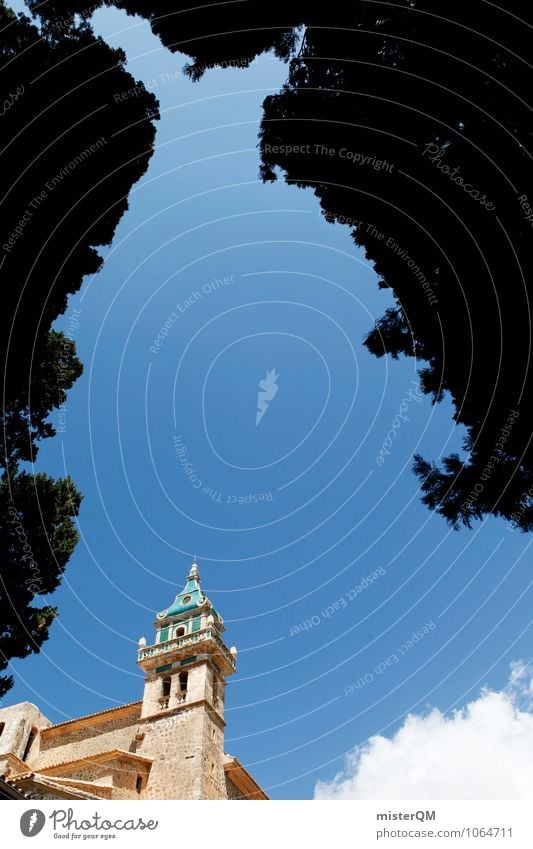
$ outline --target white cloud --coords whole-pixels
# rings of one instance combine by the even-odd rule
[[[315,788],[315,799],[531,799],[533,795],[533,713],[530,706],[533,693],[532,671],[521,662],[512,664],[509,684],[502,692],[483,690],[478,698],[447,718],[436,708],[426,715],[409,714],[400,729],[390,738],[374,736],[347,756],[344,771],[328,782],[319,781]]]

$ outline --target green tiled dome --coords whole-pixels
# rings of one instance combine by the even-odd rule
[[[157,619],[167,619],[193,610],[206,604],[207,600],[200,587],[200,578],[197,564],[193,562],[183,590],[175,597],[173,602],[168,609],[162,611],[157,614]]]

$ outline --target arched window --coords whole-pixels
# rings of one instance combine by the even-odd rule
[[[213,684],[213,693],[215,705],[216,707],[217,702],[223,704],[224,702],[224,687],[222,683],[216,679],[214,679]]]
[[[184,626],[180,626],[176,629],[175,636],[177,637],[185,636],[186,630]]]
[[[31,747],[34,740],[37,735],[37,729],[33,727],[30,732],[26,745],[22,759],[25,762],[30,752]]]
[[[161,695],[158,699],[161,711],[168,708],[169,704],[171,684],[171,677],[166,676],[161,679]]]
[[[188,672],[184,671],[179,674],[179,691],[184,694],[187,690],[188,682]]]

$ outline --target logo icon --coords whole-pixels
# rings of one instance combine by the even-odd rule
[[[265,414],[269,406],[269,402],[271,402],[277,393],[279,388],[276,383],[276,382],[280,374],[276,374],[275,369],[266,372],[266,378],[260,381],[258,385],[261,391],[258,393],[257,402],[256,427],[257,427]]]
[[[40,833],[44,826],[46,821],[45,815],[41,810],[35,809],[30,809],[22,814],[20,821],[20,828],[23,835],[27,837],[33,837]]]

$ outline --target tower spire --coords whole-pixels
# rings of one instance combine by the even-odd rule
[[[158,613],[155,622],[155,637],[151,646],[142,640],[138,648],[138,664],[145,676],[145,686],[141,710],[141,720],[146,739],[153,734],[157,751],[164,750],[165,756],[153,784],[153,794],[162,793],[162,798],[168,798],[167,785],[173,781],[191,793],[190,787],[201,798],[223,798],[226,786],[224,744],[224,691],[227,678],[236,671],[236,649],[227,647],[223,639],[224,621],[200,587],[200,577],[195,555],[184,584],[168,607]]]
[[[194,559],[190,569],[189,574],[187,577],[187,580],[195,580],[199,583],[201,580],[198,567],[196,555],[194,555]]]

